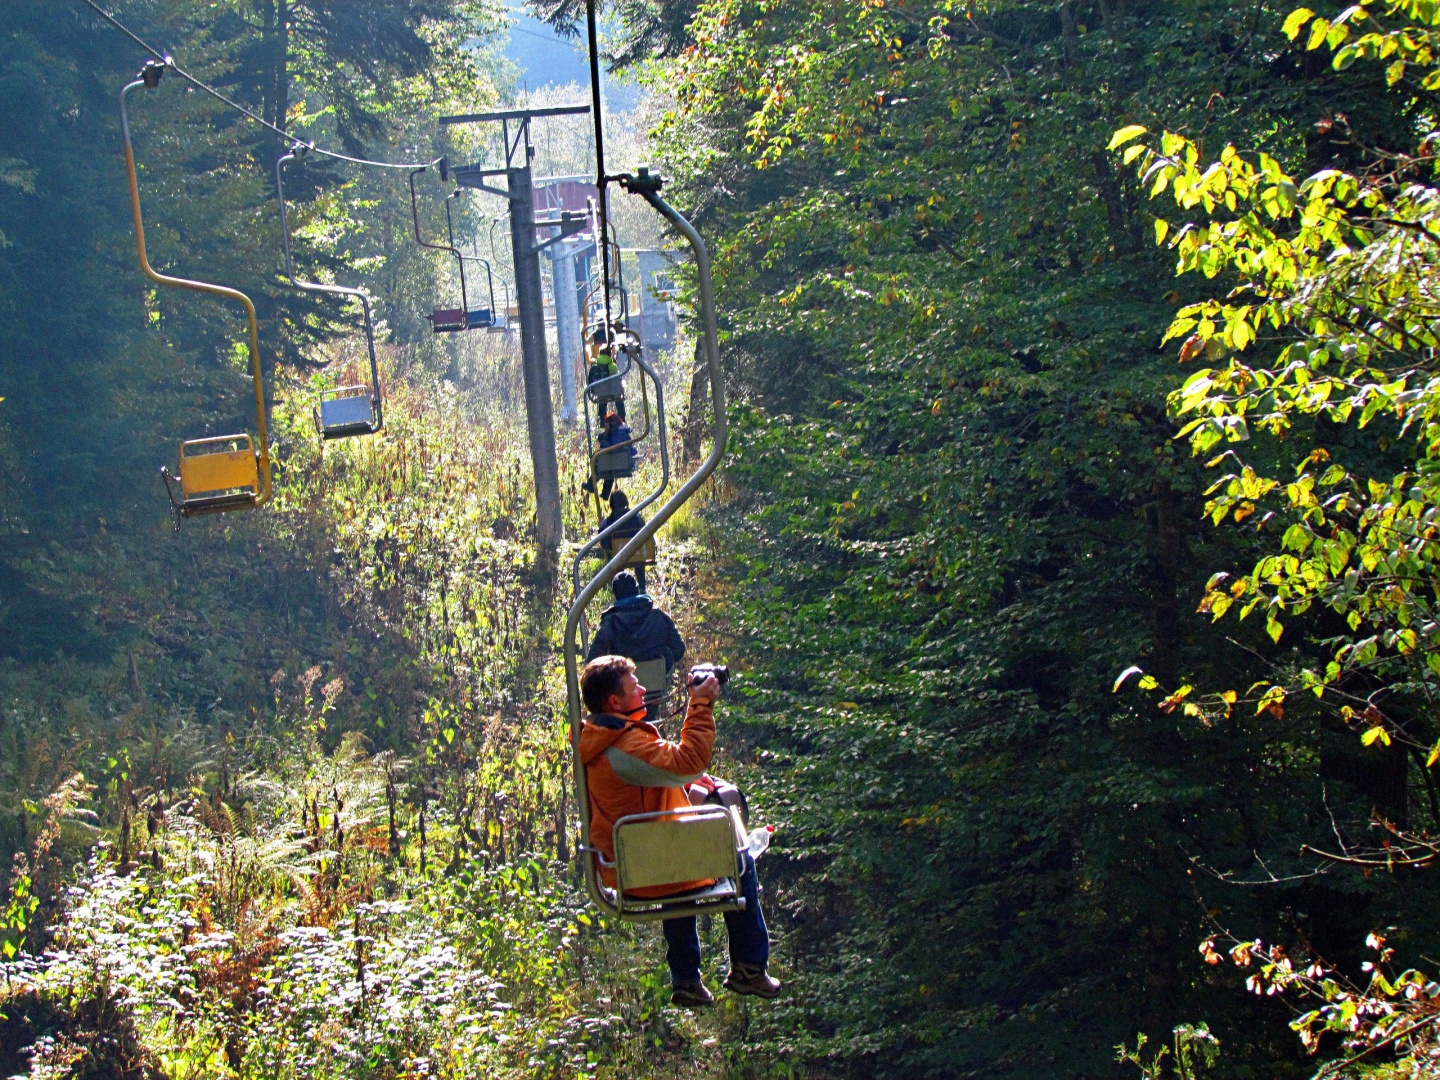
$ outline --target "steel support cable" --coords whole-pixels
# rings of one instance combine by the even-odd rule
[[[603,124],[596,7],[596,0],[587,0],[587,20],[588,48],[595,133],[599,226],[600,238],[597,243],[601,250],[602,272],[602,284],[605,307],[604,329],[606,346],[613,349],[611,281],[609,244],[608,191],[609,178],[605,165]]]
[[[94,0],[81,0],[85,4],[154,58],[190,84],[285,140],[288,145],[297,142],[296,137],[268,121],[181,68],[170,55],[152,47]],[[303,143],[310,151],[333,159],[367,167],[394,169],[428,169],[437,164],[439,159],[425,163],[402,163],[378,161],[356,157],[325,149],[310,142]]]

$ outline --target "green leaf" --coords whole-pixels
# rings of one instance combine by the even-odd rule
[[[1361,737],[1362,744],[1369,747],[1378,741],[1387,747],[1391,745],[1392,740],[1388,733],[1383,726],[1376,725],[1367,730]]]
[[[1147,133],[1148,129],[1142,125],[1129,125],[1116,131],[1107,146],[1107,150],[1113,150]]]
[[[1287,38],[1294,42],[1304,24],[1314,16],[1314,12],[1307,8],[1301,7],[1290,13],[1285,20],[1282,29]]]
[[[1156,242],[1157,246],[1163,244],[1169,231],[1169,223],[1163,219],[1156,218],[1155,226]]]

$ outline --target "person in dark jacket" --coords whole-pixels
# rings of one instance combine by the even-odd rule
[[[625,446],[633,437],[631,429],[616,412],[610,412],[605,416],[604,425],[597,438],[597,448],[602,451],[612,447],[620,448],[617,452],[627,453],[632,468],[639,454],[634,445]],[[615,479],[607,476],[602,483],[601,498],[610,499]],[[593,490],[587,486],[586,490]]]
[[[587,662],[599,656],[612,655],[624,656],[635,662],[664,659],[668,673],[680,662],[687,649],[671,616],[656,607],[649,596],[641,592],[635,575],[623,571],[613,579],[612,589],[617,602],[603,612],[598,630],[587,653]]]
[[[587,386],[619,373],[618,365],[615,358],[614,334],[607,335],[606,329],[602,325],[592,333],[590,352],[593,361],[587,373]],[[616,412],[623,421],[626,415],[624,398],[622,394],[615,397],[601,397],[597,399],[597,421],[603,425],[605,415],[611,411]],[[624,327],[616,327],[622,331]]]
[[[645,522],[644,517],[636,513],[614,532],[607,537],[604,545],[608,552],[607,559],[612,556],[641,529]],[[598,532],[603,532],[609,527],[622,519],[631,510],[628,496],[622,491],[616,491],[610,496],[609,503],[612,512],[602,521]],[[646,590],[645,567],[643,563],[633,566],[640,594]]]

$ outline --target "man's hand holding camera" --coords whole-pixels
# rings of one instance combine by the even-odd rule
[[[690,671],[690,701],[713,704],[721,697],[721,688],[728,680],[728,666],[704,664],[692,667]]]

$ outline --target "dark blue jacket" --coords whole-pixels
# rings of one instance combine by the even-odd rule
[[[644,517],[637,512],[621,527],[607,537],[606,544],[613,550],[617,550],[631,537],[638,533],[645,523]],[[613,511],[602,520],[599,531],[600,533],[630,513],[629,509]]]
[[[603,655],[621,655],[637,662],[664,658],[669,670],[679,663],[685,652],[685,644],[670,616],[655,606],[649,596],[643,593],[619,601],[602,614],[600,625],[586,657],[587,661]]]
[[[605,428],[600,431],[597,441],[598,448],[602,449],[628,442],[633,436],[631,428],[623,422],[616,425],[613,430]],[[639,455],[635,445],[622,448],[627,450],[632,461]]]

